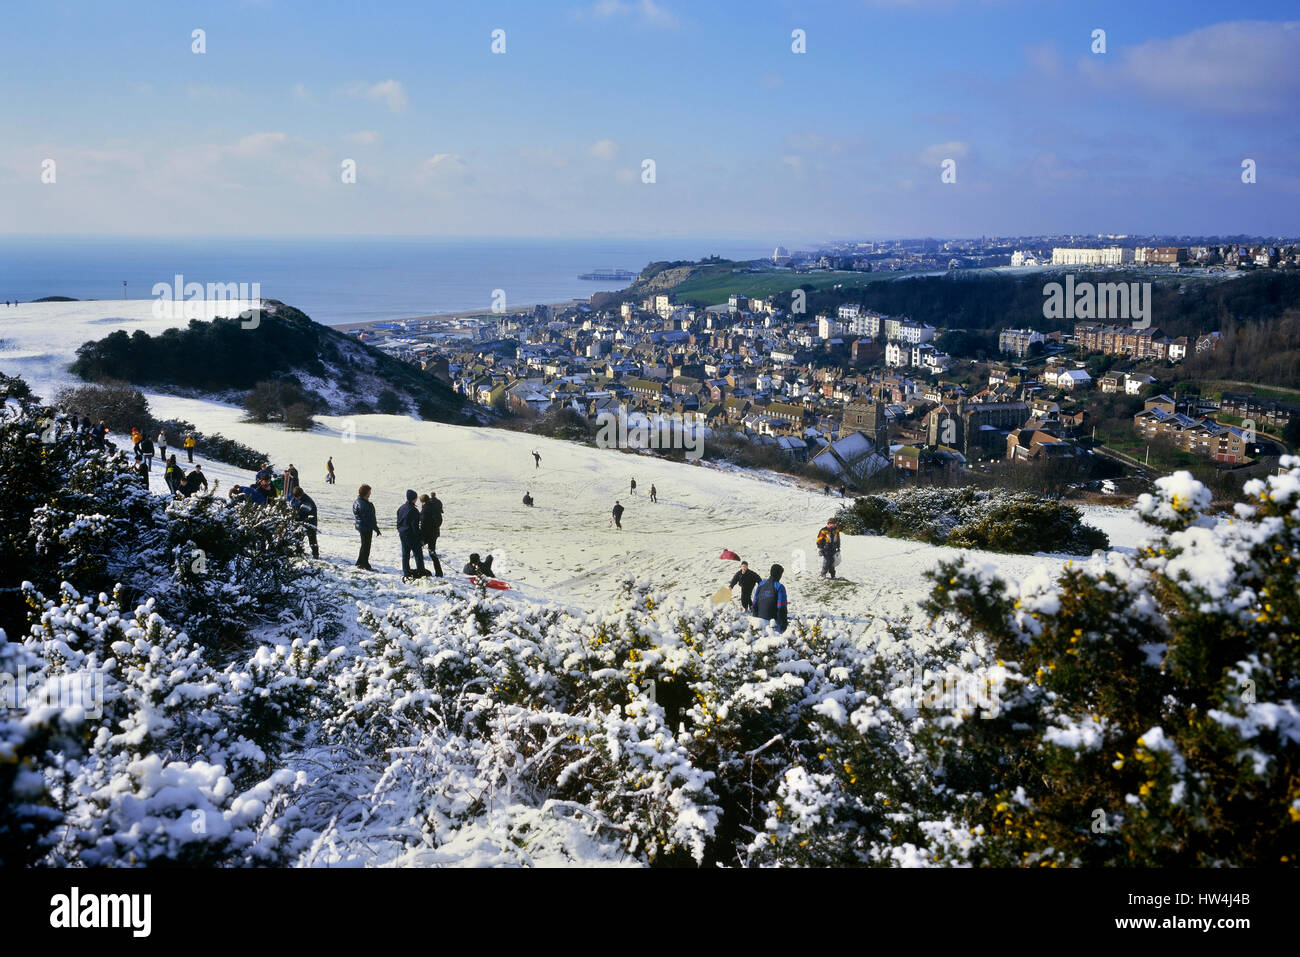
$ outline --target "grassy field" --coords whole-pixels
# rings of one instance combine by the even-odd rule
[[[1287,402],[1295,402],[1300,400],[1300,391],[1276,386],[1258,386],[1247,383],[1221,380],[1207,382],[1204,387],[1205,394],[1215,397],[1220,397],[1224,391],[1233,392],[1253,392],[1263,397],[1276,399]]]
[[[841,283],[846,288],[862,287],[868,283],[900,277],[901,273],[866,273],[850,271],[819,272],[804,274],[781,272],[748,273],[744,272],[718,271],[695,276],[675,288],[674,292],[679,299],[703,302],[707,305],[724,304],[732,294],[763,297],[804,286],[825,290]]]
[[[1205,458],[1182,450],[1164,442],[1150,441],[1138,434],[1131,425],[1107,428],[1104,436],[1099,429],[1097,438],[1099,442],[1116,451],[1121,452],[1141,462],[1146,462],[1148,445],[1150,450],[1149,465],[1153,468],[1167,473],[1180,469],[1187,469],[1195,465],[1203,465],[1207,462]]]

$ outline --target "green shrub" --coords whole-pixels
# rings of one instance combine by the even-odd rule
[[[918,540],[938,545],[1030,554],[1040,552],[1083,554],[1110,547],[1106,534],[1084,523],[1081,511],[1073,505],[1029,493],[963,488],[914,488],[886,494],[862,496],[836,514],[840,529],[847,534],[877,534]]]

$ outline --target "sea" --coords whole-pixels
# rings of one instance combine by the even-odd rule
[[[503,296],[505,310],[589,297],[593,292],[623,288],[631,281],[581,281],[579,274],[606,268],[638,272],[651,261],[696,260],[711,254],[739,261],[770,257],[778,241],[687,239],[524,239],[344,238],[36,238],[4,237],[0,239],[0,300],[28,301],[49,296],[104,300],[153,298],[156,283],[175,284],[178,275],[187,283],[259,283],[261,298],[276,299],[300,309],[318,322],[334,325],[492,308]]]

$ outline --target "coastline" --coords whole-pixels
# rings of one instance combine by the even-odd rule
[[[502,313],[494,313],[489,309],[477,309],[395,318],[378,319],[343,323],[326,323],[330,328],[346,331],[369,328],[379,323],[440,320],[454,320],[474,318],[493,318],[507,315],[518,314],[523,310],[515,308]],[[578,299],[577,298],[542,304],[554,309],[568,308],[589,303],[589,299]]]

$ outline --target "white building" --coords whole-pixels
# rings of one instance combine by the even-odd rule
[[[1139,395],[1142,389],[1157,381],[1149,375],[1128,375],[1125,380],[1125,391],[1127,395]]]
[[[999,334],[999,351],[1011,353],[1019,357],[1024,357],[1028,351],[1033,342],[1045,343],[1045,338],[1043,334],[1031,329],[1009,329],[1002,329]]]
[[[911,356],[911,350],[909,346],[896,340],[890,340],[885,347],[885,365],[892,367],[905,367],[910,364]]]
[[[818,316],[818,337],[825,340],[841,335],[845,332],[844,324],[827,316]]]
[[[932,341],[937,331],[936,327],[926,324],[907,321],[898,324],[894,338],[902,342],[913,345]]]
[[[1093,379],[1084,369],[1062,369],[1055,373],[1048,372],[1045,376],[1048,382],[1063,390],[1069,391],[1090,385]]]
[[[1053,248],[1052,265],[1079,266],[1095,266],[1118,265],[1134,261],[1134,251],[1128,249],[1115,246],[1103,248]]]

